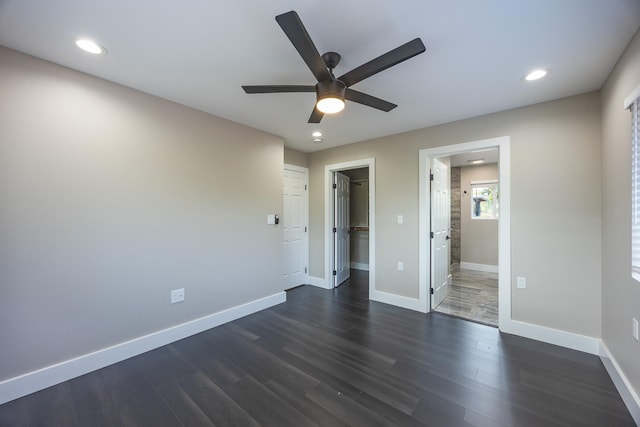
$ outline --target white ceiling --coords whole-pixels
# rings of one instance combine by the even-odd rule
[[[482,160],[482,163],[485,164],[498,163],[499,159],[499,152],[497,148],[492,149],[480,150],[466,152],[449,156],[450,164],[451,167],[460,167],[475,166],[470,161]]]
[[[407,0],[403,1],[341,0],[192,0],[179,2],[174,0],[0,0],[0,44],[5,46],[283,137],[286,146],[309,152],[582,93],[599,89],[640,24],[640,0],[456,0]],[[319,125],[306,123],[316,98],[313,93],[246,95],[241,88],[241,84],[315,84],[315,79],[276,22],[274,16],[296,9],[320,53],[333,50],[343,55],[335,75],[340,75],[414,38],[421,37],[428,51],[359,83],[352,88],[400,105],[387,114],[349,101],[343,113],[325,117]],[[73,41],[79,37],[91,37],[109,50],[106,56],[92,56],[77,49]],[[526,84],[521,77],[536,66],[550,68],[550,75],[541,81]],[[312,144],[311,131],[322,130],[324,143]]]

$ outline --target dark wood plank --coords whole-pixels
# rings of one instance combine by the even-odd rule
[[[381,416],[336,390],[329,387],[321,383],[313,390],[308,393],[307,397],[351,426],[374,427],[388,427],[396,425],[392,421]]]
[[[176,405],[181,404],[181,408],[175,412],[182,414],[180,418],[187,422],[187,416],[194,416],[187,414],[189,405],[190,407],[192,401],[197,407],[199,412],[203,412],[210,421],[217,426],[242,427],[255,427],[260,425],[250,414],[203,373],[196,373],[191,380],[185,379],[181,382],[180,387],[185,393],[188,398],[181,401],[173,401]],[[182,423],[186,426],[190,424]]]
[[[255,419],[263,426],[282,427],[316,427],[320,425],[301,412],[274,393],[269,389],[251,377],[248,376],[224,389],[231,398],[241,406]]]

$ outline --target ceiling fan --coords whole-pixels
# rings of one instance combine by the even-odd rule
[[[317,101],[307,123],[319,123],[324,115],[336,113],[344,109],[345,99],[387,112],[398,105],[349,88],[353,85],[375,74],[424,52],[425,47],[420,38],[416,38],[336,78],[333,73],[333,69],[339,64],[341,57],[337,52],[327,52],[321,56],[295,10],[279,15],[275,18],[278,23],[318,81],[315,85],[246,85],[241,86],[247,94],[272,93],[316,92]]]

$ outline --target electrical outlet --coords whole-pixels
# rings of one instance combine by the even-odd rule
[[[635,340],[640,340],[639,335],[639,324],[637,319],[633,317],[632,322],[632,333]]]
[[[403,262],[398,262],[397,265],[397,270],[400,271],[404,271],[404,266]]]
[[[171,291],[171,304],[173,304],[179,302],[184,301],[185,297],[185,290],[186,289],[182,288],[180,289],[176,289]]]
[[[526,278],[524,277],[519,277],[521,276],[517,277],[517,288],[520,289],[526,289]]]

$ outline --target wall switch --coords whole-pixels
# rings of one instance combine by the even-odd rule
[[[635,340],[640,340],[639,335],[639,324],[637,319],[633,317],[632,322],[632,333]]]
[[[267,215],[267,224],[271,225],[275,225],[276,223],[275,219],[275,215]]]
[[[398,215],[397,218],[397,224],[402,225],[403,223],[403,215]]]
[[[517,288],[520,289],[526,289],[526,278],[524,277],[519,277],[521,276],[517,277]]]
[[[397,265],[397,270],[400,271],[404,271],[404,266],[403,262],[398,262]]]
[[[179,302],[184,301],[185,297],[185,290],[186,289],[182,288],[180,289],[172,290],[171,293],[171,304],[173,304]]]

